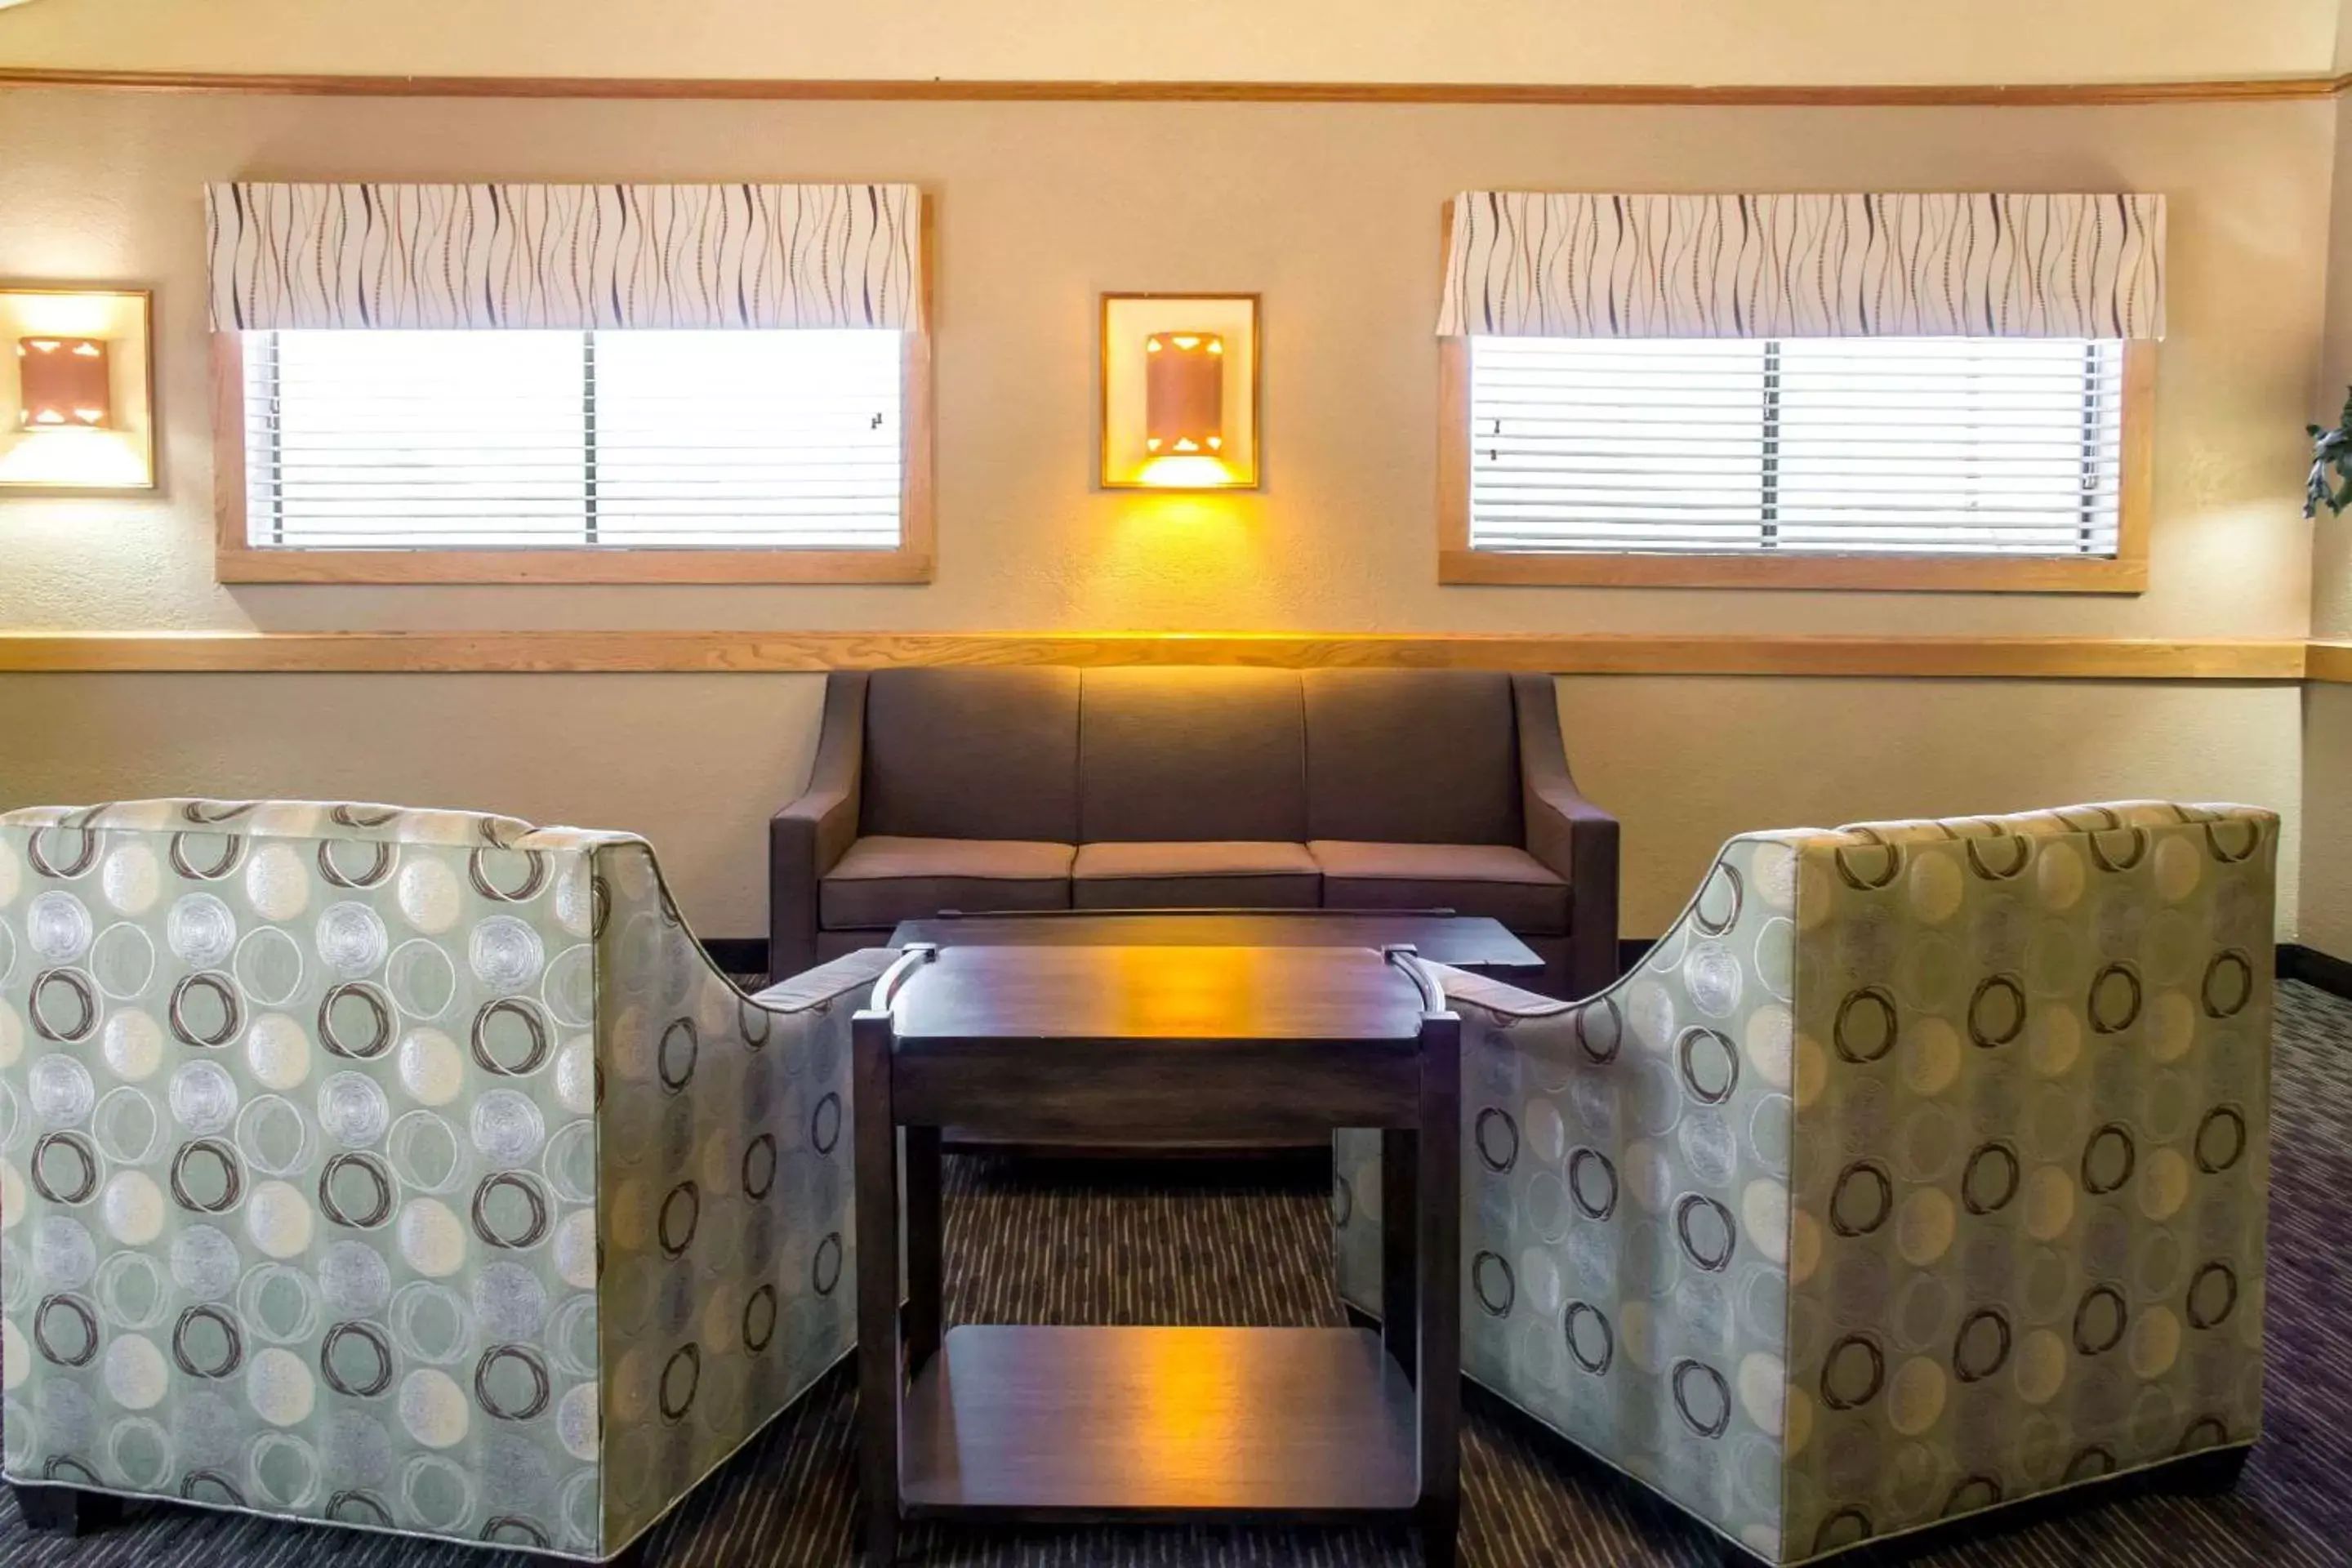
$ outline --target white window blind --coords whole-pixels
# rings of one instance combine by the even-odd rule
[[[2118,547],[2123,344],[2106,340],[1994,339],[1614,340],[1476,336],[1471,339],[1471,544],[1477,549],[1526,552],[2115,556]]]
[[[252,331],[245,335],[248,542],[287,548],[721,548],[892,549],[901,539],[901,334],[877,331]]]

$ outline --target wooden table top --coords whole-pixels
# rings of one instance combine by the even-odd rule
[[[1410,976],[1373,949],[1354,946],[1033,945],[948,945],[908,978],[895,998],[896,1035],[901,1042],[1004,1041],[1327,1041],[1415,1043],[1422,1021],[1422,996]]]
[[[1055,911],[940,916],[901,922],[889,938],[894,948],[926,942],[939,946],[1087,945],[1244,947],[1410,945],[1430,962],[1500,974],[1541,973],[1544,961],[1498,921],[1488,918],[1425,911],[1263,910]]]

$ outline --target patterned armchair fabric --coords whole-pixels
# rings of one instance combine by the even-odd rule
[[[2252,808],[2129,803],[2000,817],[1752,835],[1731,840],[1675,928],[1633,975],[1583,1003],[1556,1003],[1452,971],[1445,988],[1465,1019],[1465,1372],[1769,1563],[1792,1564],[1955,1516],[2257,1436],[2260,1411],[2276,817]],[[1378,1135],[1339,1133],[1335,1205],[1342,1293],[1367,1310],[1378,1302]]]
[[[855,957],[754,1000],[713,970],[678,918],[643,840],[474,815],[364,805],[165,800],[0,815],[0,1293],[6,1477],[603,1559],[620,1551],[853,1344],[845,1059],[850,992],[881,966]]]

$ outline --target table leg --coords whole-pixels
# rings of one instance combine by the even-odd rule
[[[940,1128],[908,1125],[904,1129],[906,1173],[907,1304],[905,1325],[908,1375],[919,1373],[939,1349],[943,1320],[943,1206]]]
[[[1419,1247],[1416,1174],[1420,1140],[1414,1130],[1383,1129],[1381,1138],[1381,1297],[1382,1339],[1385,1347],[1411,1378],[1418,1378],[1415,1326],[1418,1319],[1416,1252]]]
[[[1458,1526],[1461,1328],[1461,1200],[1459,1020],[1449,1016],[1425,1019],[1423,1028],[1420,1166],[1414,1218],[1419,1233],[1420,1332],[1418,1341],[1421,1521],[1427,1568],[1452,1568]]]
[[[898,1517],[899,1405],[903,1378],[899,1327],[900,1302],[898,1152],[891,1100],[892,1022],[887,1014],[861,1014],[853,1021],[854,1123],[858,1331],[860,1480],[865,1507],[867,1561],[877,1568],[895,1562]]]

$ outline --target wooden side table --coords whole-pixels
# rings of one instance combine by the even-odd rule
[[[1459,1504],[1459,1021],[1410,949],[916,945],[900,956],[854,1023],[861,1466],[870,1563],[892,1563],[902,1517],[1032,1521],[1418,1520],[1429,1564],[1453,1563]],[[949,1123],[1008,1139],[1134,1135],[1292,1136],[1344,1126],[1383,1128],[1385,1254],[1383,1329],[961,1326],[943,1334],[940,1129]],[[905,1308],[902,1332],[898,1134],[905,1130]]]

